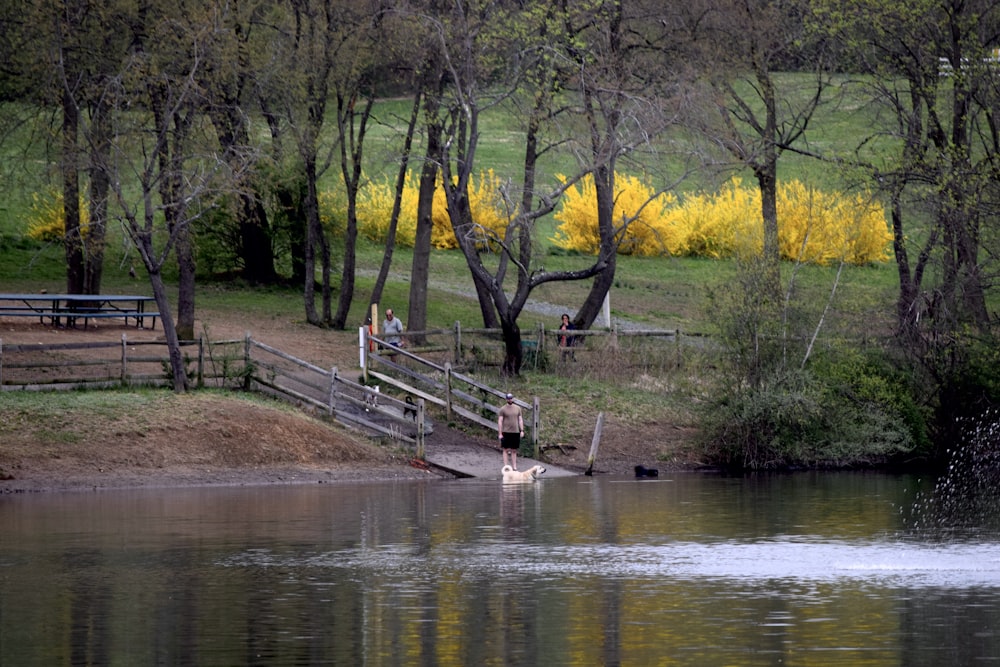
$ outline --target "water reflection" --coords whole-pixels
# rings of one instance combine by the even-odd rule
[[[75,494],[0,498],[0,664],[485,664],[770,664],[917,665],[962,664],[1000,656],[1000,544],[987,525],[954,540],[912,531],[902,517],[928,483],[911,477],[840,473],[738,478],[680,474],[642,481],[620,478],[567,478],[506,487],[497,481],[420,482]]]

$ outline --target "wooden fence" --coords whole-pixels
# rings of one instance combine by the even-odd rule
[[[439,364],[428,358],[425,351],[420,354],[405,348],[393,347],[384,340],[372,335],[367,327],[360,327],[359,332],[360,363],[365,381],[374,378],[387,385],[443,408],[448,421],[457,416],[495,432],[497,428],[499,405],[505,404],[506,390],[497,389],[471,376],[457,371],[449,360]],[[535,457],[539,455],[540,404],[537,397],[533,397],[529,403],[515,396],[515,402],[526,412],[525,421],[528,438]],[[462,349],[459,343],[456,350]]]
[[[457,417],[494,431],[505,390],[490,386],[503,359],[503,343],[498,329],[463,329],[457,321],[453,328],[403,333],[410,343],[405,349],[378,349],[386,344],[362,326],[359,339],[361,375],[356,382],[342,375],[336,367],[321,368],[246,336],[239,340],[207,342],[204,338],[180,343],[190,383],[197,387],[232,387],[265,392],[310,407],[345,424],[414,445],[422,459],[426,433],[425,403],[441,406],[448,421]],[[119,342],[32,344],[4,345],[0,339],[0,391],[172,385],[166,342],[129,340],[125,333]],[[525,368],[566,374],[582,369],[593,376],[586,359],[590,356],[596,366],[615,356],[628,368],[676,365],[698,339],[675,331],[573,331],[579,345],[572,347],[573,363],[558,346],[558,339],[564,332],[540,326],[524,334]],[[527,400],[515,398],[524,411],[528,439],[537,457],[541,415],[537,396]],[[388,391],[375,393],[373,380]],[[404,400],[390,394],[391,387],[399,391]]]
[[[203,339],[181,342],[189,379],[195,387],[227,387],[262,392],[312,408],[347,425],[415,445],[417,458],[424,458],[425,412],[423,399],[408,403],[389,396],[376,395],[372,389],[339,374],[337,368],[323,369],[258,341],[248,335],[243,339],[208,343]],[[6,345],[0,339],[0,391],[27,391],[149,386],[170,386],[172,382],[166,343],[162,341],[130,341],[124,333],[120,342],[92,342]]]
[[[124,333],[119,341],[8,345],[0,341],[0,391],[23,390],[53,390],[131,386],[166,386],[171,384],[170,366],[165,342],[129,340]],[[222,379],[223,370],[212,365],[206,365],[206,346],[203,340],[181,342],[190,380],[199,387]]]
[[[570,348],[561,348],[559,342],[566,332],[545,327],[543,323],[522,329],[523,370],[563,373],[588,372],[599,366],[609,366],[608,361],[614,361],[613,372],[629,369],[635,372],[656,372],[678,367],[693,354],[697,354],[711,345],[711,339],[704,334],[685,332],[678,330],[643,330],[622,328],[575,330],[569,334],[575,344]],[[475,373],[502,365],[505,352],[501,331],[493,328],[463,328],[459,321],[452,328],[405,332],[401,335],[408,343],[407,349],[442,366],[449,362],[456,371]],[[560,363],[564,361],[585,362],[574,366]]]

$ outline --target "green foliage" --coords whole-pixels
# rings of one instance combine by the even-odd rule
[[[915,398],[917,394],[911,375],[889,361],[881,348],[842,347],[822,352],[815,357],[810,367],[819,380],[827,385],[830,391],[841,395],[843,399],[866,405],[893,416],[901,424],[912,440],[911,456],[924,457],[931,455],[930,422],[932,415],[928,407],[920,405]]]
[[[239,249],[241,244],[238,222],[230,206],[231,198],[223,197],[217,206],[206,212],[193,223],[198,272],[202,275],[230,275],[239,269]]]
[[[720,383],[706,410],[707,455],[716,464],[732,468],[764,469],[800,466],[833,466],[883,463],[895,457],[927,446],[926,421],[910,395],[911,385],[875,354],[862,354],[861,348],[827,349],[809,356],[810,326],[819,319],[818,305],[806,296],[798,299],[794,290],[781,302],[766,289],[766,265],[750,258],[737,262],[737,279],[712,291],[710,300],[712,315],[718,324],[721,352]]]
[[[767,375],[757,387],[725,391],[706,413],[707,456],[712,463],[728,468],[760,470],[804,466],[818,467],[885,463],[888,459],[913,450],[914,439],[902,416],[875,401],[862,399],[851,384],[831,387],[825,380],[806,370],[787,370]]]

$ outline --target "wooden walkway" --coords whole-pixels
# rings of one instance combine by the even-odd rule
[[[473,441],[445,444],[442,440],[453,434],[446,434],[450,429],[444,426],[426,438],[425,460],[430,466],[461,478],[501,479],[502,455],[498,448],[494,449]],[[542,464],[546,469],[542,479],[547,478],[577,476],[581,474],[524,456],[518,456],[518,469],[525,470],[536,464]]]

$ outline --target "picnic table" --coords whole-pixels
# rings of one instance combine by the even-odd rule
[[[0,293],[0,317],[38,317],[41,323],[48,319],[52,325],[60,325],[64,320],[66,325],[75,327],[78,320],[83,320],[86,328],[89,319],[122,318],[127,325],[130,319],[134,319],[138,328],[144,328],[146,319],[151,319],[151,328],[155,328],[155,323],[160,313],[146,310],[146,303],[155,302],[154,297],[137,295],[77,294],[23,293]]]

